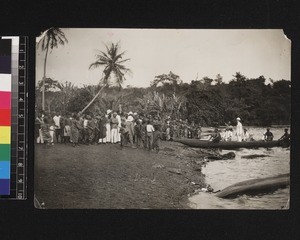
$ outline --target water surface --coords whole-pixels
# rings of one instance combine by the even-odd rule
[[[211,185],[214,190],[221,190],[231,185],[245,180],[268,177],[280,174],[290,173],[290,152],[289,148],[274,147],[269,149],[265,148],[252,149],[222,150],[220,154],[224,154],[233,151],[236,155],[235,159],[214,161],[209,162],[202,168],[202,172],[206,175],[206,183]],[[214,196],[213,194],[202,192],[190,198],[191,203],[190,206],[199,209],[280,209],[285,206],[289,198],[289,188],[284,189],[280,189],[272,193],[256,196],[249,196],[245,195],[232,199],[222,199]],[[249,128],[250,132],[256,140],[260,140],[265,132],[265,129],[259,128]],[[283,134],[283,128],[270,129],[273,132],[275,141]],[[242,157],[244,157],[253,154],[264,155],[266,156],[251,159]]]

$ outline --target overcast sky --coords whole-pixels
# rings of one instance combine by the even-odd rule
[[[188,83],[198,76],[198,80],[206,76],[213,78],[220,73],[224,82],[229,82],[237,71],[249,78],[254,78],[264,75],[266,79],[281,80],[281,79],[290,80],[291,52],[291,43],[284,35],[283,30],[188,30],[144,29],[75,29],[61,28],[70,43],[55,49],[48,55],[47,66],[47,76],[62,82],[69,81],[78,86],[85,84],[97,84],[102,76],[103,68],[89,70],[89,65],[96,60],[95,55],[98,50],[105,50],[104,44],[120,42],[121,51],[126,51],[124,58],[131,58],[125,65],[132,70],[132,74],[126,76],[125,86],[148,87],[155,76],[171,71],[179,76],[183,81]],[[36,59],[36,80],[42,79],[43,73],[43,64],[45,53],[38,49]]]

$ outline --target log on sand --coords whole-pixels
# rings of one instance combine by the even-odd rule
[[[275,176],[264,178],[254,179],[240,182],[236,184],[234,184],[224,189],[217,193],[216,194],[215,196],[222,198],[234,198],[240,195],[246,194],[249,195],[253,195],[272,192],[278,189],[282,188],[286,188],[290,183],[290,174],[283,174]]]

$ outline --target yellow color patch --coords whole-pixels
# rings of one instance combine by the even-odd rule
[[[5,126],[0,126],[0,144],[10,144],[11,142],[10,143],[11,139],[11,127]]]

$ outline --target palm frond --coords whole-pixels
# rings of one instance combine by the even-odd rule
[[[126,62],[130,60],[130,58],[126,59],[120,61],[115,62],[118,64],[120,64]]]
[[[100,66],[106,65],[106,63],[101,61],[96,61],[98,62],[95,62],[91,64],[90,63],[89,69],[96,68]]]

